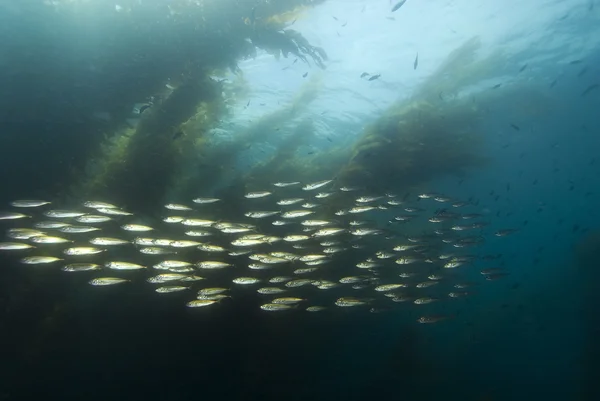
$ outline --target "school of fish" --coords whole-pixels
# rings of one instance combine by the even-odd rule
[[[186,305],[191,308],[213,307],[222,302],[235,302],[237,291],[251,291],[261,298],[261,309],[268,312],[295,310],[322,312],[333,309],[364,309],[374,313],[403,308],[428,308],[421,305],[437,305],[472,296],[476,286],[505,277],[510,273],[506,269],[487,265],[502,256],[477,254],[476,249],[490,237],[502,237],[518,231],[513,229],[490,230],[486,216],[474,212],[475,205],[437,193],[422,193],[418,195],[372,194],[360,188],[336,187],[332,179],[302,185],[299,181],[275,182],[270,189],[246,193],[244,203],[248,208],[234,218],[228,214],[225,219],[217,205],[223,200],[216,198],[195,198],[188,204],[168,203],[161,223],[149,224],[116,205],[99,201],[86,201],[74,209],[54,209],[51,202],[40,200],[15,200],[8,211],[0,212],[0,221],[11,222],[7,230],[8,240],[0,243],[0,252],[18,252],[21,263],[60,269],[65,272],[90,275],[89,282],[92,286],[126,285],[133,281],[145,281],[159,294],[182,292],[190,294]],[[453,316],[426,311],[416,322],[435,323]]]

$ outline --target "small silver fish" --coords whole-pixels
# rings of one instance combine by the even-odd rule
[[[32,217],[21,213],[13,212],[0,212],[0,220],[11,220],[25,218],[29,218]]]
[[[97,254],[105,251],[107,250],[93,247],[73,247],[71,248],[67,248],[62,252],[66,255],[75,256],[79,256]]]
[[[128,231],[139,232],[143,232],[152,231],[153,229],[154,228],[148,226],[136,224],[126,224],[121,226],[122,229]]]
[[[69,226],[62,227],[58,229],[60,232],[67,233],[85,233],[102,230],[100,228],[88,226],[81,226],[67,225]]]
[[[46,256],[31,256],[21,259],[22,264],[23,263],[28,264],[47,264],[56,262],[64,259],[61,259],[56,257]]]
[[[191,287],[181,286],[162,286],[157,288],[154,290],[158,293],[170,293],[184,291],[189,289]]]
[[[0,243],[0,250],[21,250],[34,248],[35,247],[29,244],[13,242],[2,242],[4,243]]]
[[[299,182],[277,182],[273,184],[273,185],[277,187],[287,187],[297,185],[301,183]]]
[[[220,199],[216,198],[196,198],[192,200],[194,201],[192,202],[199,204],[208,204],[215,203],[220,201]]]
[[[50,204],[52,202],[40,200],[17,200],[11,202],[10,205],[14,207],[27,208],[33,208],[42,206]]]
[[[105,264],[106,267],[111,269],[118,270],[135,270],[146,269],[146,266],[144,266],[137,264],[126,262],[117,261],[113,262],[109,262]]]
[[[101,270],[102,267],[100,265],[91,263],[72,263],[74,264],[69,264],[64,266],[61,270],[67,272],[77,272],[86,271]]]
[[[189,211],[193,210],[193,209],[187,206],[179,204],[170,203],[170,204],[165,205],[165,209],[166,208],[170,210],[181,211]]]
[[[99,277],[101,278],[96,278],[89,281],[89,285],[90,284],[94,286],[106,286],[119,284],[131,281],[129,280],[120,278],[110,277]]]
[[[45,212],[44,211],[44,215],[48,217],[55,218],[70,218],[82,216],[86,213],[81,212],[65,210],[49,210]]]
[[[90,244],[94,245],[105,246],[111,246],[129,244],[130,242],[125,240],[117,239],[119,238],[103,237],[97,237],[90,240]]]
[[[272,194],[271,192],[267,191],[258,191],[256,192],[252,192],[248,193],[243,197],[250,199],[263,198],[268,196]]]
[[[320,188],[332,182],[334,180],[324,180],[322,181],[316,182],[305,185],[305,186],[301,188],[306,191],[313,190]]]
[[[84,216],[79,216],[75,218],[75,220],[81,223],[100,223],[110,221],[112,220],[112,218],[107,216],[95,215],[82,215]]]

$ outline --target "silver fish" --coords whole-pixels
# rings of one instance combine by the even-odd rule
[[[10,205],[14,207],[27,208],[31,208],[38,207],[50,204],[52,202],[40,200],[17,200],[11,202]]]

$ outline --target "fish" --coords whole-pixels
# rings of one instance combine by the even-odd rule
[[[269,304],[264,304],[260,306],[261,309],[267,311],[280,311],[289,310],[295,308],[295,306],[293,305],[281,304],[267,303]]]
[[[256,284],[261,282],[261,280],[257,278],[253,277],[237,277],[232,280],[233,283],[241,285],[251,285]]]
[[[315,213],[314,211],[306,210],[292,210],[294,211],[290,211],[282,213],[281,212],[281,217],[286,219],[290,219],[302,217]]]
[[[115,270],[137,270],[146,269],[146,266],[143,266],[138,264],[126,262],[119,261],[115,261],[113,262],[109,262],[105,264],[105,267]]]
[[[19,208],[34,208],[51,204],[51,202],[42,200],[17,200],[15,201],[9,202],[11,206]]]
[[[28,240],[36,236],[41,236],[46,235],[46,233],[38,230],[32,229],[14,228],[7,231],[7,236],[10,238],[15,239]]]
[[[431,324],[446,320],[450,318],[448,316],[440,315],[431,315],[429,316],[421,316],[421,317],[417,319],[417,322],[424,324]]]
[[[360,76],[360,78],[363,78],[369,76],[370,74],[366,72],[363,72]]]
[[[87,201],[83,202],[83,204],[84,208],[85,207],[97,209],[117,209],[117,206],[114,205],[109,203],[98,201]]]
[[[342,298],[338,298],[335,302],[335,305],[341,307],[354,307],[358,306],[367,305],[370,301],[371,300],[366,300],[354,297],[340,297]]]
[[[68,223],[51,221],[43,221],[34,224],[34,227],[38,228],[47,229],[55,229],[65,227],[69,225]]]
[[[401,0],[392,7],[391,12],[394,12],[398,10],[405,4],[407,0]]]
[[[107,251],[104,249],[93,247],[72,247],[64,250],[63,253],[66,255],[75,256],[92,255]]]
[[[216,269],[221,269],[233,266],[230,264],[225,262],[215,261],[201,261],[203,262],[199,262],[196,264],[198,268],[203,269],[211,270]]]
[[[21,262],[25,264],[45,264],[54,263],[63,260],[63,259],[51,256],[29,256],[24,258],[23,259],[22,257]]]
[[[194,226],[205,227],[209,227],[213,226],[216,222],[211,220],[201,219],[185,219],[181,221],[181,224],[185,226]]]
[[[129,216],[133,215],[132,213],[116,208],[98,208],[96,209],[99,213],[108,214],[106,215],[125,216]]]
[[[255,192],[250,192],[245,195],[244,196],[249,199],[253,199],[262,198],[272,195],[272,193],[268,191],[259,191]]]
[[[192,202],[199,204],[210,204],[214,203],[219,202],[222,200],[218,198],[196,198],[192,200],[194,201]]]
[[[195,308],[200,307],[204,307],[216,304],[216,303],[220,301],[216,300],[203,300],[197,299],[191,301],[186,304],[187,307]]]
[[[82,215],[84,216],[79,216],[75,218],[76,221],[82,223],[98,223],[107,222],[112,220],[113,219],[107,216],[95,215]]]
[[[24,243],[8,242],[3,242],[1,243],[0,244],[0,250],[22,250],[36,248],[32,245]]]
[[[49,210],[43,213],[46,217],[57,218],[71,218],[83,216],[83,215],[87,213],[82,212],[65,210]]]
[[[290,199],[283,199],[277,202],[276,201],[277,205],[283,206],[292,205],[303,201],[305,199],[301,198],[292,198]]]
[[[154,292],[161,293],[171,293],[185,291],[189,289],[190,289],[190,287],[184,286],[160,286],[162,287],[157,287]]]
[[[69,243],[74,241],[70,240],[64,238],[51,236],[42,235],[40,236],[35,236],[30,239],[32,242],[40,244],[52,244]]]
[[[31,216],[16,212],[0,212],[0,220],[13,220],[25,218],[30,218]]]
[[[101,270],[102,266],[92,263],[72,263],[74,264],[69,264],[64,266],[61,270],[67,272],[73,272],[90,271]]]
[[[277,182],[273,184],[275,186],[281,188],[293,186],[299,185],[301,183],[298,181],[294,181],[292,182]]]
[[[154,230],[152,227],[144,225],[134,224],[126,224],[121,226],[122,229],[127,231],[138,232],[145,232]]]
[[[98,277],[100,278],[95,278],[89,281],[89,285],[90,284],[94,286],[107,286],[120,284],[128,282],[130,282],[130,280],[120,278],[110,277]]]
[[[418,52],[417,52],[413,65],[413,69],[416,70],[418,66],[418,61],[419,57]]]
[[[596,83],[589,85],[581,94],[582,97],[586,96],[593,91],[598,89],[600,86],[600,84]]]
[[[381,74],[375,74],[377,75],[373,75],[368,78],[368,81],[372,81],[376,80],[380,78]]]
[[[58,231],[62,232],[63,233],[87,233],[95,231],[100,231],[101,229],[96,227],[86,226],[80,226],[68,225],[58,229]]]
[[[307,184],[301,188],[303,189],[301,190],[309,191],[317,189],[322,187],[332,182],[334,180],[324,180],[316,182]]]
[[[187,206],[181,204],[177,204],[171,203],[170,204],[166,204],[165,207],[166,208],[170,210],[181,211],[189,211],[193,210],[193,209]]]

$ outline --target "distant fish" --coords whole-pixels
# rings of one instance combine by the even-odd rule
[[[369,73],[363,72],[360,76],[360,78],[363,78],[370,75]]]
[[[510,126],[517,131],[520,131],[520,127],[516,125],[511,123]]]
[[[502,86],[502,84],[497,84],[493,86],[492,89],[496,89]]]
[[[585,96],[594,90],[600,87],[600,85],[596,83],[587,87],[581,94],[581,96]]]
[[[372,81],[377,79],[382,75],[380,74],[376,74],[378,75],[374,75],[369,78],[368,81]]]
[[[577,77],[580,77],[584,75],[587,71],[587,66],[583,68],[577,75]]]
[[[406,0],[401,0],[401,1],[395,4],[391,10],[391,12],[394,12],[401,8],[406,2]]]
[[[522,72],[527,68],[528,64],[523,65],[520,69],[519,72]]]
[[[304,73],[302,77],[305,78],[307,77],[308,73],[307,71],[306,73]]]
[[[576,65],[582,63],[582,60],[578,59],[576,60],[574,60],[568,63],[571,65]]]
[[[413,68],[414,66],[414,70],[416,70],[418,66],[418,59],[419,61],[418,51],[417,53],[414,61]]]

